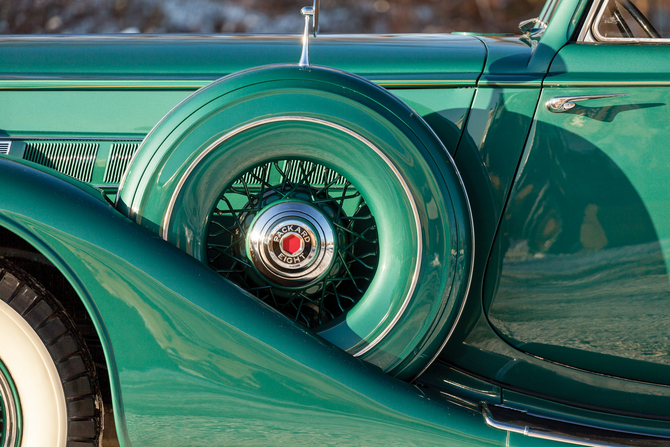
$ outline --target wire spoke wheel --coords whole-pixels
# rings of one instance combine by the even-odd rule
[[[447,151],[419,115],[387,91],[355,75],[323,67],[281,66],[258,67],[223,78],[194,94],[169,113],[145,139],[120,188],[117,205],[122,212],[202,262],[314,334],[397,377],[411,379],[421,373],[439,353],[459,317],[469,285],[472,257],[472,228],[467,198],[458,173]]]
[[[320,164],[305,160],[290,159],[265,163],[246,171],[224,190],[210,217],[207,244],[207,262],[221,275],[237,284],[293,320],[309,328],[316,328],[340,318],[358,302],[367,290],[376,272],[379,250],[376,222],[360,192],[344,176]],[[318,274],[304,279],[304,275],[289,275],[297,270],[296,265],[307,260],[308,267],[318,261],[318,249],[312,256],[308,253],[301,257],[304,240],[300,234],[283,235],[283,245],[279,247],[280,257],[288,261],[298,260],[282,270],[282,265],[276,266],[279,272],[268,272],[248,255],[247,249],[256,218],[265,211],[271,213],[283,204],[286,216],[280,223],[300,215],[300,209],[322,218],[331,229],[333,252],[324,265],[317,265]],[[329,250],[326,243],[323,250]]]

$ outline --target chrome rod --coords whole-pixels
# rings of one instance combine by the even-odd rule
[[[305,19],[305,23],[302,44],[303,42],[302,52],[298,66],[305,67],[309,66],[309,57],[308,53],[309,39],[309,31],[310,17],[314,17],[314,8],[309,6],[301,8],[301,13]]]
[[[623,447],[631,444],[621,444],[614,442],[596,440],[553,431],[553,430],[519,424],[517,421],[511,422],[502,421],[494,417],[487,403],[481,401],[480,406],[485,421],[488,426],[501,430],[521,434],[529,437],[556,441],[569,444],[593,447]],[[654,445],[666,445],[667,438],[652,436],[646,434],[626,432],[618,432],[625,438],[626,435],[632,435],[636,437],[641,437],[646,440],[653,440]],[[562,422],[566,424],[571,424],[571,422],[552,419],[553,422]],[[499,405],[493,405],[494,408],[504,408]],[[596,430],[600,430],[609,431],[603,428],[603,429],[592,427]],[[504,407],[513,410],[514,408]],[[645,444],[634,444],[637,445],[647,445]]]

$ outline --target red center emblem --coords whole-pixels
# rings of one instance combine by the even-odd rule
[[[301,240],[297,235],[290,234],[283,239],[283,249],[290,254],[294,254],[300,250],[301,246]]]

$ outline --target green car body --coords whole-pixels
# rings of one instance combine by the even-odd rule
[[[97,408],[95,417],[69,418],[59,445],[92,445],[111,425],[121,446],[252,445],[557,445],[663,445],[670,442],[670,191],[666,182],[670,168],[665,146],[670,139],[670,52],[667,39],[598,40],[595,23],[606,1],[550,0],[536,23],[549,22],[520,36],[476,35],[320,36],[309,43],[311,66],[296,65],[301,46],[296,36],[8,36],[0,38],[0,150],[6,142],[8,155],[0,157],[0,252],[48,290],[69,290],[75,300],[62,299],[64,310],[95,330],[85,337],[95,360],[98,350],[102,398],[114,413]],[[378,246],[373,280],[358,304],[330,323],[310,329],[276,311],[209,267],[209,226],[222,192],[263,163],[307,159],[349,179],[375,217]],[[40,428],[22,419],[21,382],[0,360],[0,374],[9,383],[0,397],[1,447],[27,446],[26,433]],[[302,195],[283,196],[284,189],[269,184],[267,202],[261,187],[258,209],[245,232],[282,201],[331,216],[310,184]],[[234,255],[248,260],[255,276],[263,276],[250,241]],[[333,218],[334,246],[345,245],[341,221]],[[94,435],[77,438],[76,422],[95,424]],[[1,263],[0,299],[12,271]],[[567,98],[565,111],[550,107],[554,98]],[[323,294],[331,281],[339,287],[342,279],[325,276]],[[344,271],[335,260],[327,269]],[[39,334],[47,323],[32,327]]]

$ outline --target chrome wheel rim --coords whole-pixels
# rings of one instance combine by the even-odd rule
[[[313,329],[325,326],[343,317],[363,297],[376,272],[379,253],[376,223],[363,198],[350,181],[332,169],[307,160],[290,159],[268,162],[245,171],[224,190],[210,217],[207,245],[208,264],[215,270],[298,323]]]
[[[10,376],[4,364],[0,361],[0,446],[5,447],[12,447],[16,445],[20,426],[20,409],[14,386]]]

